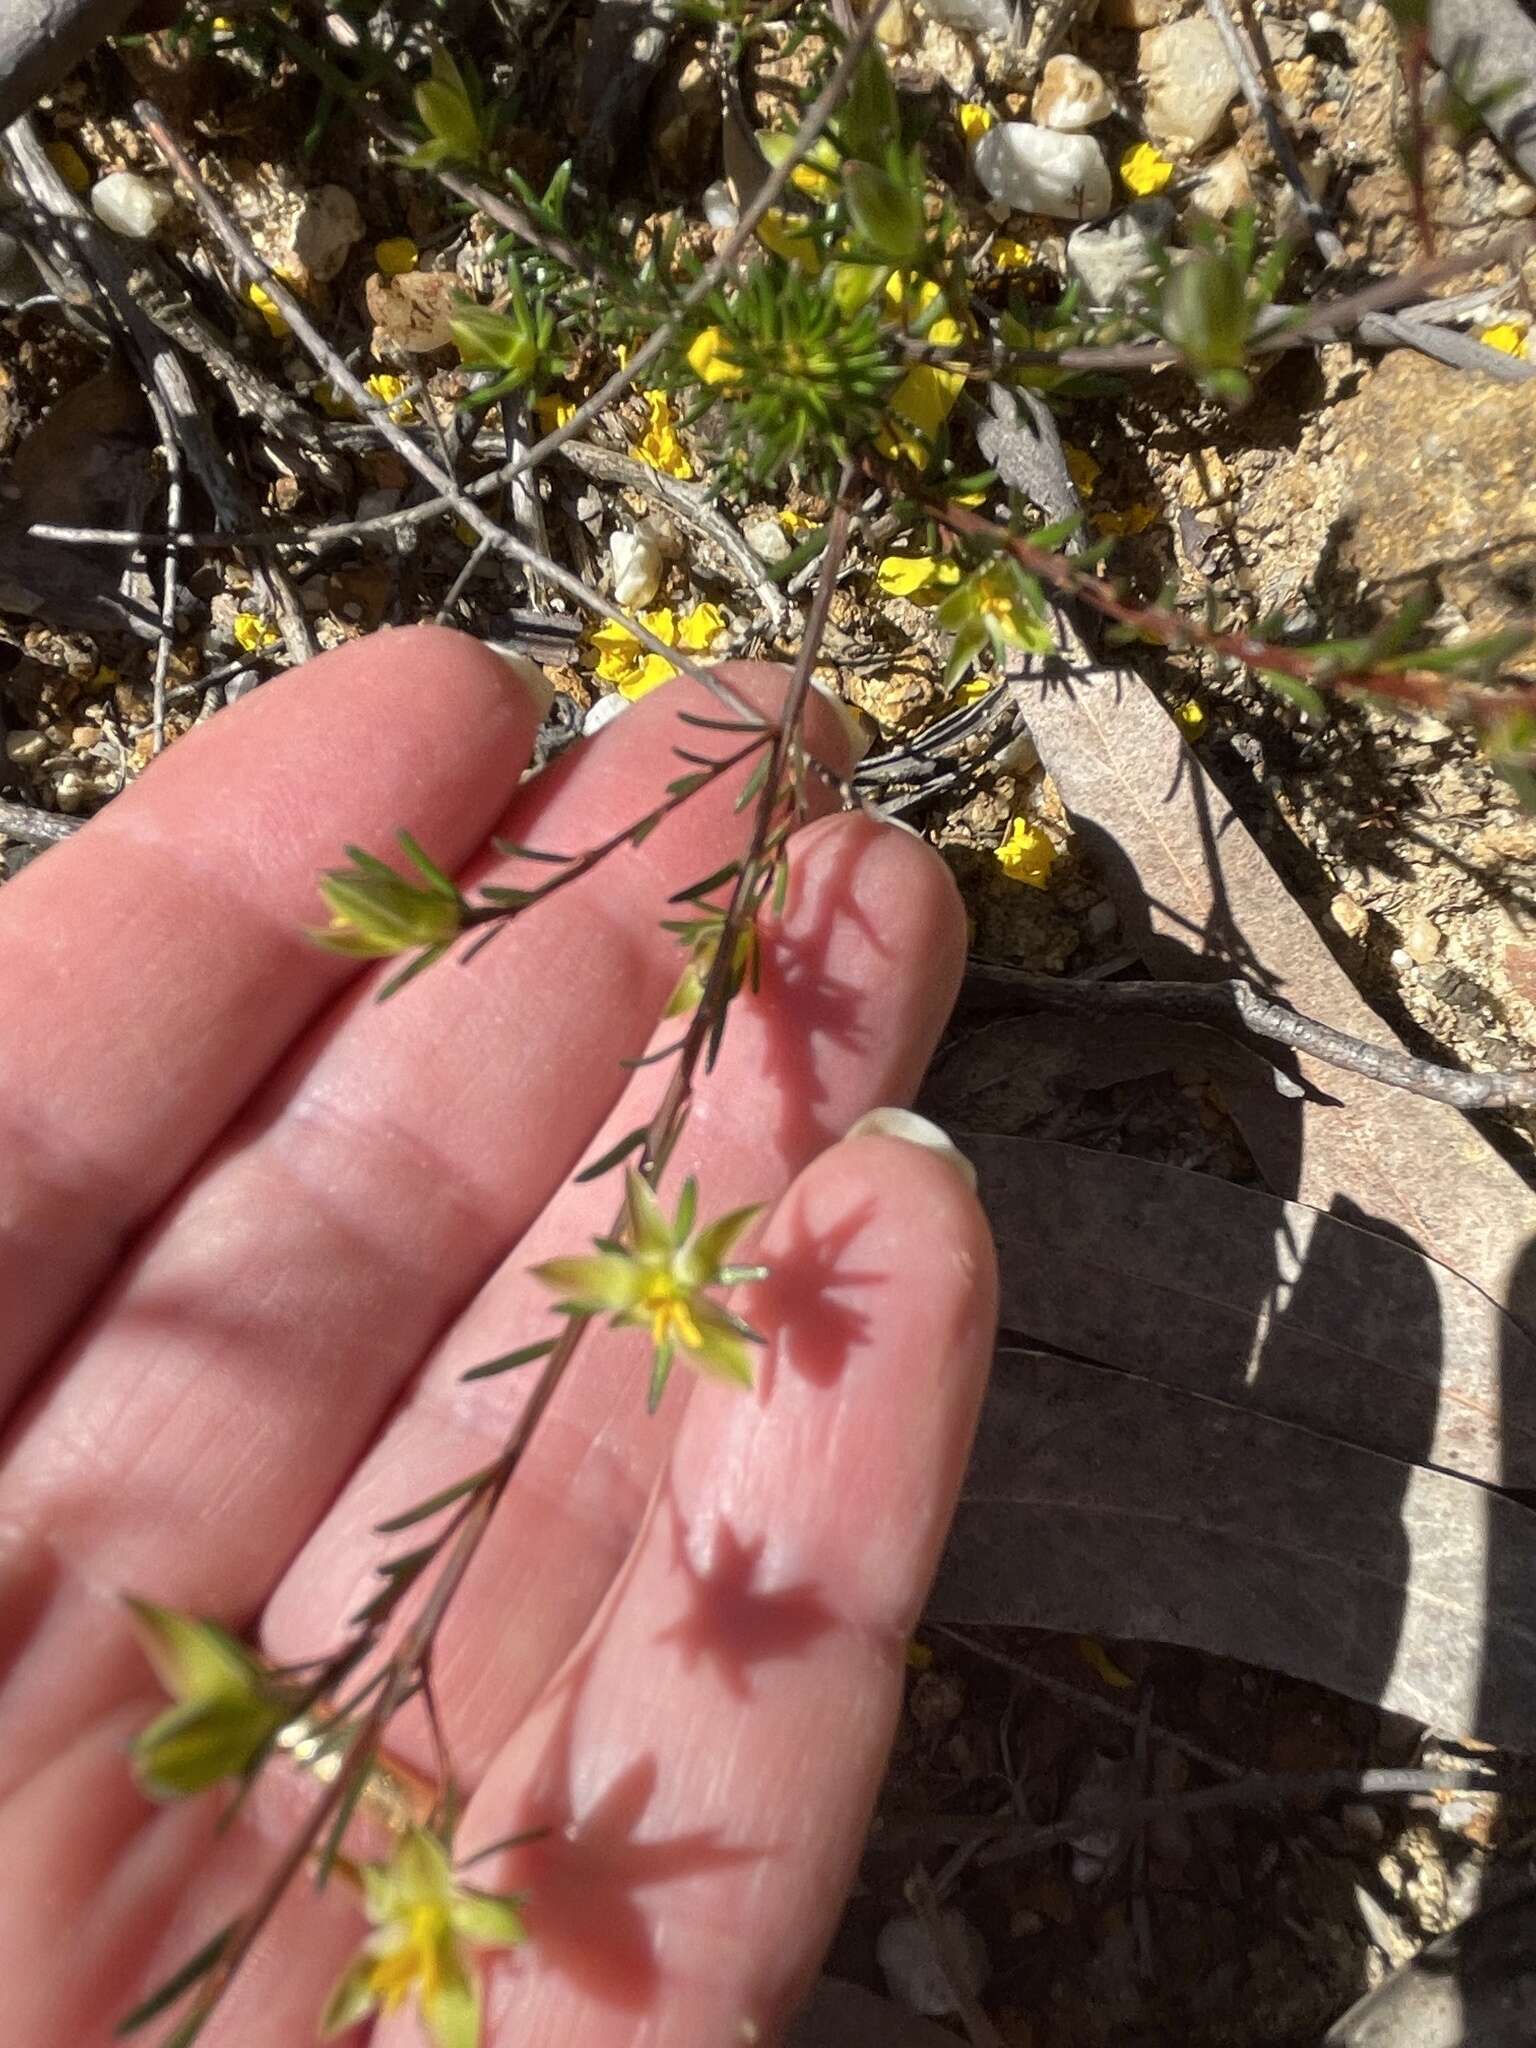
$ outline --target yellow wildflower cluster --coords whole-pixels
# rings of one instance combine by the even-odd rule
[[[1122,182],[1128,191],[1138,198],[1148,197],[1163,191],[1174,174],[1174,163],[1151,144],[1141,143],[1129,148],[1122,156],[1118,167]]]
[[[710,326],[700,331],[687,351],[687,362],[704,383],[715,385],[739,383],[744,373],[728,354],[725,336],[719,326]]]
[[[694,474],[692,462],[683,447],[676,430],[676,417],[666,393],[659,390],[646,390],[641,394],[648,411],[648,424],[634,450],[638,459],[660,472],[680,480],[691,480]]]
[[[918,470],[926,468],[934,452],[938,435],[964,388],[965,373],[921,363],[906,372],[895,387],[888,404],[889,422],[875,439],[879,452],[891,459],[903,458]],[[899,272],[888,280],[886,296],[905,311],[909,321],[922,317],[939,297],[939,288],[929,280],[918,280],[915,291],[909,293],[906,280]],[[960,322],[947,312],[932,320],[922,337],[928,346],[941,349],[959,346],[964,336]]]
[[[235,617],[232,628],[235,641],[244,652],[256,653],[277,645],[280,639],[278,631],[263,614],[242,609]]]
[[[1046,833],[1023,818],[1015,816],[1004,839],[994,852],[996,860],[1010,878],[1040,890],[1045,890],[1056,858],[1054,845]]]
[[[637,635],[621,623],[609,621],[592,631],[588,643],[597,657],[596,672],[599,679],[613,684],[622,695],[634,701],[680,672],[675,665],[643,645]],[[717,606],[706,602],[694,606],[680,617],[668,606],[640,612],[639,622],[666,645],[690,653],[707,653],[727,628],[727,619]]]
[[[397,424],[407,423],[416,417],[416,409],[408,394],[407,382],[399,376],[387,373],[377,373],[365,379],[365,389],[387,407],[389,418]]]

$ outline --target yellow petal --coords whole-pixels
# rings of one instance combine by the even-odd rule
[[[769,209],[758,224],[756,231],[759,240],[774,254],[813,276],[822,268],[822,258],[814,237],[796,218],[778,209]]]
[[[743,374],[741,368],[729,358],[722,330],[716,325],[702,330],[687,350],[687,361],[702,380],[713,385],[738,382]]]
[[[1056,858],[1055,848],[1047,834],[1017,816],[1011,823],[1008,834],[994,854],[998,863],[1011,878],[1038,889],[1045,889]]]
[[[958,122],[966,144],[972,146],[994,126],[995,117],[990,108],[979,102],[962,102],[958,108]]]
[[[1113,1662],[1101,1644],[1091,1637],[1081,1636],[1076,1639],[1077,1652],[1105,1683],[1115,1689],[1128,1689],[1136,1682]]]
[[[677,667],[660,655],[647,653],[638,666],[625,678],[618,681],[617,686],[620,693],[632,702],[678,674]]]
[[[1208,723],[1207,714],[1199,703],[1190,698],[1176,707],[1174,716],[1188,739],[1197,740],[1205,730]]]
[[[549,434],[565,424],[577,410],[573,400],[553,394],[548,394],[537,399],[534,406],[535,414],[544,433]]]
[[[1005,273],[1027,269],[1033,261],[1033,254],[1028,244],[1012,237],[999,237],[992,243],[990,253],[994,270]]]
[[[1151,144],[1142,143],[1133,146],[1122,155],[1119,165],[1120,177],[1127,190],[1139,198],[1159,193],[1172,179],[1174,164]]]
[[[1478,338],[1483,344],[1517,359],[1524,359],[1527,354],[1527,337],[1523,331],[1510,322],[1500,322],[1481,330]]]
[[[1086,451],[1071,444],[1064,444],[1063,451],[1066,466],[1072,481],[1083,496],[1091,496],[1102,467],[1095,458]]]
[[[374,246],[375,263],[382,274],[389,277],[402,275],[415,270],[419,263],[419,249],[413,240],[405,236],[385,238]]]
[[[248,285],[246,294],[248,301],[260,314],[272,337],[280,340],[286,338],[291,331],[288,322],[270,293],[260,284],[253,282]]]
[[[724,614],[714,605],[708,602],[698,604],[681,621],[674,644],[688,651],[706,651],[726,629],[728,623]]]

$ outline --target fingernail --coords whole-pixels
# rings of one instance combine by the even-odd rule
[[[845,732],[850,750],[850,767],[856,767],[869,751],[872,737],[860,714],[823,681],[812,677],[811,688],[831,706]]]
[[[591,737],[632,707],[630,701],[616,690],[610,694],[597,698],[584,714],[582,722],[582,733],[584,737]]]
[[[555,693],[553,683],[545,670],[535,661],[509,645],[487,641],[487,644],[513,672],[534,703],[541,723],[550,710]]]
[[[955,1170],[970,1189],[976,1191],[977,1179],[974,1167],[939,1125],[909,1109],[897,1107],[882,1107],[871,1110],[854,1122],[845,1135],[848,1139],[871,1135],[895,1138],[930,1151],[943,1159]]]

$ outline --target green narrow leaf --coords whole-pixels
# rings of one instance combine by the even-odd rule
[[[770,758],[766,755],[758,761],[736,801],[734,807],[736,813],[743,811],[760,793],[766,780]]]
[[[666,789],[668,796],[680,800],[686,798],[702,787],[711,779],[709,771],[704,770],[693,772],[677,778],[667,784]]]
[[[672,1366],[674,1349],[673,1344],[669,1342],[658,1348],[648,1388],[646,1406],[648,1414],[654,1415],[662,1399]]]
[[[670,904],[697,901],[725,882],[734,879],[740,870],[740,860],[732,859],[703,879],[676,892],[667,899]]]
[[[444,957],[448,948],[439,946],[425,949],[394,975],[381,987],[375,1000],[381,1003],[390,999],[428,968]]]
[[[460,1378],[466,1382],[489,1378],[517,1368],[549,1355],[554,1349],[557,1339],[549,1338],[493,1359],[463,1373]]]
[[[480,1486],[494,1473],[497,1467],[493,1464],[479,1469],[395,1516],[374,1525],[375,1533],[382,1535],[397,1533],[427,1519]]]
[[[597,1179],[615,1167],[631,1153],[643,1147],[647,1134],[647,1126],[640,1126],[631,1131],[600,1157],[575,1175],[574,1182],[578,1184]]]
[[[574,857],[561,853],[535,848],[506,839],[494,838],[492,842],[493,848],[502,856],[560,865],[568,865]]]
[[[113,2032],[120,2037],[133,2033],[161,2013],[195,1983],[212,1970],[223,1956],[238,1928],[238,1921],[231,1921],[142,2001],[117,2022]]]
[[[429,856],[409,832],[402,830],[398,836],[404,852],[430,886],[453,901],[458,902],[460,897],[456,886],[448,876]]]

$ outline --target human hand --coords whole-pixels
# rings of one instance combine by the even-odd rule
[[[125,1591],[222,1620],[286,1663],[334,1651],[390,1548],[373,1525],[492,1457],[527,1392],[520,1374],[464,1385],[464,1370],[550,1329],[549,1299],[527,1268],[609,1227],[618,1176],[573,1186],[571,1173],[647,1115],[666,1069],[619,1064],[679,1035],[659,1018],[680,966],[665,899],[737,851],[743,823],[720,785],[506,931],[467,967],[446,961],[382,1007],[375,977],[309,944],[317,877],[348,840],[382,851],[405,826],[444,864],[486,878],[488,833],[575,852],[649,807],[670,777],[694,685],[676,681],[517,791],[544,706],[508,665],[474,642],[425,629],[359,642],[269,686],[180,743],[98,821],[0,891],[0,1057],[8,1132],[0,1196],[0,1399],[11,1413],[0,1478],[0,2031],[5,2048],[97,2048],[132,2004],[247,1904],[315,1790],[275,1764],[223,1833],[218,1796],[156,1808],[131,1783],[127,1746],[161,1704],[120,1602]],[[475,1882],[527,1892],[528,1945],[487,1964],[487,2041],[530,2048],[692,2047],[771,2039],[814,1972],[852,1874],[900,1704],[904,1650],[944,1537],[979,1401],[995,1316],[992,1250],[975,1196],[944,1156],[884,1134],[834,1141],[868,1109],[908,1099],[950,1007],[964,955],[962,911],[942,862],[909,834],[843,813],[796,836],[786,910],[767,930],[761,993],[742,993],[666,1184],[697,1174],[709,1215],[748,1201],[776,1203],[757,1250],[771,1272],[745,1305],[766,1340],[751,1393],[675,1374],[658,1415],[645,1414],[646,1347],[635,1333],[594,1333],[535,1435],[445,1626],[433,1670],[454,1764],[470,1795],[456,1844],[464,1855],[528,1826],[547,1838],[475,1869]],[[305,2040],[366,1928],[345,1885],[293,1886],[201,2039],[210,2048],[291,2048]],[[826,705],[811,703],[809,741],[829,761],[848,745]],[[768,708],[783,688],[777,671],[738,664],[731,680]],[[389,1745],[420,1766],[432,1752],[408,1712]],[[405,2010],[375,2026],[379,2048],[419,2038]]]

